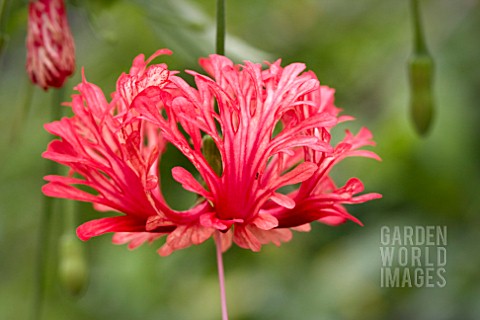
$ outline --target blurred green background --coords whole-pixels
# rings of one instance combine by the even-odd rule
[[[364,228],[349,222],[336,228],[315,224],[310,233],[295,233],[292,241],[279,247],[265,246],[259,254],[233,247],[224,255],[230,319],[242,320],[265,319],[414,319],[429,320],[480,319],[480,134],[480,0],[421,0],[428,44],[436,62],[436,114],[433,128],[426,138],[418,138],[409,119],[406,61],[412,49],[409,1],[385,0],[245,0],[227,2],[227,54],[235,60],[271,61],[281,57],[284,64],[300,60],[317,74],[322,83],[336,88],[336,105],[358,119],[335,130],[335,139],[339,140],[347,126],[355,131],[365,124],[372,130],[378,144],[375,150],[384,160],[380,163],[367,159],[349,159],[337,167],[333,175],[339,185],[353,175],[362,179],[368,192],[381,192],[385,198],[349,208],[350,212],[362,220]],[[33,298],[35,257],[42,198],[40,190],[46,162],[40,156],[51,138],[41,126],[49,120],[52,95],[34,87],[30,102],[28,84],[24,67],[27,14],[27,1],[9,1],[8,19],[1,22],[9,36],[0,59],[0,275],[0,319],[28,319]],[[78,297],[72,297],[58,284],[55,247],[51,253],[44,319],[144,319],[220,319],[220,308],[213,241],[176,252],[165,259],[157,255],[158,242],[129,252],[125,246],[113,246],[108,235],[84,243],[88,258],[90,277],[88,288]],[[162,46],[172,49],[176,54],[163,58],[173,70],[197,69],[197,58],[213,52],[215,0],[136,0],[68,1],[68,11],[77,50],[77,73],[66,85],[68,97],[79,78],[83,66],[88,80],[102,87],[107,96],[113,91],[116,79],[131,66],[132,59],[141,52],[149,55]],[[380,227],[442,225],[448,228],[446,288],[381,288]],[[192,200],[191,196],[172,181],[168,168],[182,160],[171,147],[162,161],[163,187],[167,199],[174,207]],[[87,204],[80,204],[81,220],[100,216]],[[62,231],[64,219],[59,214],[54,218],[53,241]]]

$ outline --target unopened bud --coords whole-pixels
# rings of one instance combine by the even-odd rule
[[[62,236],[59,244],[60,246],[60,251],[59,258],[60,256],[59,274],[60,280],[65,289],[71,294],[75,296],[83,292],[87,284],[88,276],[88,268],[82,243],[72,234],[66,234]]]
[[[434,64],[432,58],[426,52],[421,54],[415,54],[410,58],[409,63],[410,97],[410,112],[415,128],[419,134],[424,135],[426,134],[431,126],[434,110],[434,96],[432,88],[434,69]]]
[[[46,90],[52,87],[58,88],[62,88],[67,78],[72,75],[75,69],[75,47],[73,37],[68,23],[64,0],[38,0],[29,2],[28,19],[28,28],[26,44],[27,50],[27,60],[26,69],[32,82]]]

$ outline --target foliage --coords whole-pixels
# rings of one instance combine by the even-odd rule
[[[405,1],[247,0],[227,2],[227,54],[237,60],[271,60],[282,57],[285,64],[300,60],[317,73],[322,83],[336,88],[337,105],[370,127],[378,144],[376,151],[384,160],[379,166],[367,166],[367,159],[351,159],[335,170],[335,178],[342,183],[356,171],[370,190],[380,191],[385,198],[350,209],[366,226],[347,224],[334,228],[318,225],[307,235],[299,234],[293,241],[280,247],[266,246],[259,255],[234,247],[224,255],[231,317],[238,320],[257,319],[475,319],[479,318],[480,276],[477,244],[480,240],[479,161],[480,73],[478,69],[480,14],[480,2],[475,0],[422,0],[425,30],[430,51],[436,62],[435,90],[437,105],[436,118],[429,136],[419,139],[409,121],[408,107],[407,59],[412,48],[408,6]],[[51,95],[34,88],[31,106],[23,117],[21,109],[27,100],[25,61],[26,1],[11,1],[5,29],[10,37],[0,59],[0,190],[0,319],[27,319],[32,293],[33,271],[41,198],[40,190],[45,162],[40,156],[50,138],[41,126],[48,121]],[[72,299],[57,285],[55,256],[49,266],[49,284],[45,319],[215,319],[218,315],[218,293],[213,242],[180,251],[167,258],[159,258],[154,247],[145,246],[132,252],[121,246],[111,246],[109,237],[102,237],[85,244],[88,253],[91,277],[89,289],[79,299]],[[133,57],[142,52],[149,55],[162,46],[170,48],[176,53],[166,61],[174,69],[194,68],[196,58],[212,53],[214,44],[214,1],[201,0],[129,1],[78,1],[72,1],[68,9],[77,48],[77,73],[67,84],[67,94],[79,80],[81,67],[85,66],[88,78],[101,86],[108,95],[120,73],[127,71]],[[448,225],[447,287],[443,288],[381,288],[379,284],[380,268],[380,228],[384,225],[416,225]],[[169,149],[162,168],[167,202],[189,201],[190,194],[178,192],[182,189],[171,179],[169,168],[184,160],[175,150]],[[55,216],[52,239],[62,234],[63,216]],[[82,221],[95,214],[87,204],[80,207]],[[336,140],[344,134],[337,129]]]

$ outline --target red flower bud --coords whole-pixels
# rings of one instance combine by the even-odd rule
[[[65,8],[63,0],[37,0],[29,3],[29,8],[28,31],[26,44],[27,48],[27,71],[32,82],[46,90],[50,87],[54,87],[58,88],[63,85],[67,77],[73,73],[75,68],[75,51],[73,38],[67,21]]]

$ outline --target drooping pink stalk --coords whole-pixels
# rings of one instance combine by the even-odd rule
[[[219,282],[221,302],[222,320],[228,320],[227,301],[226,296],[225,281],[222,252],[222,246],[220,232],[216,231],[214,235],[215,243],[216,247],[217,263]]]
[[[26,45],[27,47],[27,62],[26,67],[31,81],[46,90],[51,87],[57,88],[62,87],[65,81],[75,70],[75,50],[73,38],[67,19],[65,7],[63,0],[34,0],[29,2],[28,29]]]

